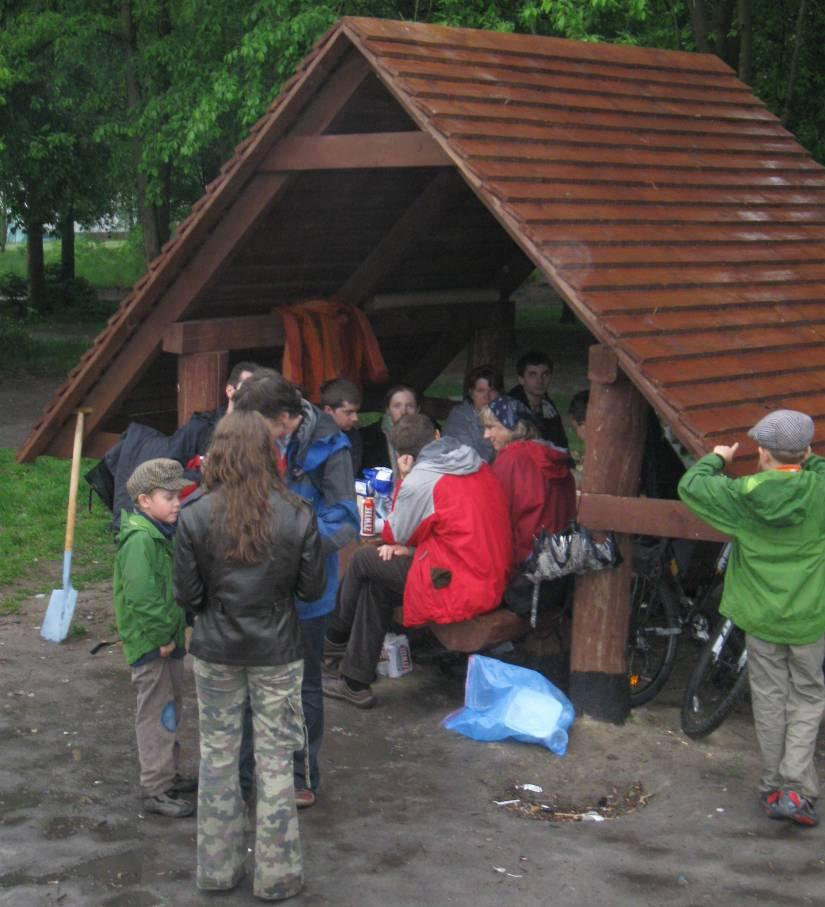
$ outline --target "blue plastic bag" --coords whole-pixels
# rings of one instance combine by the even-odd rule
[[[486,742],[514,739],[522,742],[541,744],[558,756],[564,756],[567,749],[569,728],[575,717],[575,711],[569,699],[549,681],[538,672],[474,654],[469,661],[465,690],[465,704],[463,708],[447,716],[441,723],[444,727],[475,740]]]

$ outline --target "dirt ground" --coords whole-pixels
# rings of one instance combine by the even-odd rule
[[[568,755],[561,760],[540,747],[513,743],[479,744],[441,729],[440,720],[462,702],[462,682],[420,663],[411,676],[378,683],[379,706],[367,714],[340,703],[328,703],[326,738],[322,758],[324,778],[317,806],[300,814],[307,886],[295,904],[337,907],[404,907],[421,904],[491,907],[498,904],[633,907],[638,905],[821,904],[825,862],[824,832],[771,822],[759,812],[754,791],[758,767],[750,717],[744,709],[704,742],[689,742],[678,729],[679,678],[649,707],[638,710],[622,728],[580,719],[573,725]],[[77,615],[90,632],[58,646],[41,641],[37,631],[47,600],[30,598],[18,615],[0,619],[0,905],[101,905],[127,907],[255,903],[247,878],[231,896],[198,894],[194,887],[195,820],[166,820],[141,813],[132,722],[133,696],[119,645],[89,654],[94,643],[111,637],[110,587],[105,584],[81,591]],[[647,805],[603,822],[534,820],[495,802],[520,796],[516,786],[527,783],[544,789],[530,798],[582,812],[640,785]],[[183,740],[185,760],[193,770],[197,763],[196,713],[190,669]]]
[[[462,703],[462,681],[419,661],[412,676],[378,683],[379,706],[367,714],[340,703],[328,703],[326,736],[322,756],[323,783],[317,806],[300,815],[307,887],[292,903],[312,907],[408,907],[415,905],[493,907],[501,904],[629,907],[821,904],[825,867],[825,831],[771,822],[759,812],[754,791],[758,775],[756,747],[747,706],[704,742],[689,741],[677,723],[682,679],[694,651],[684,646],[676,676],[658,699],[619,727],[579,719],[573,726],[568,755],[561,760],[540,747],[512,743],[480,744],[441,729],[440,720]],[[110,586],[80,589],[77,618],[89,631],[58,646],[41,641],[37,631],[47,600],[30,597],[19,614],[0,618],[0,907],[103,905],[107,907],[148,907],[255,903],[248,878],[230,895],[201,895],[194,889],[195,820],[165,820],[141,813],[133,729],[133,694],[120,647],[108,646],[91,656],[94,643],[113,639]],[[20,444],[56,383],[23,379],[0,387],[0,447]],[[524,815],[540,809],[495,804],[523,795],[515,786],[527,783],[543,788],[529,799],[584,813],[604,799],[642,790],[644,804],[621,817],[604,821],[548,821]],[[189,667],[183,753],[190,769],[197,765],[196,709]],[[558,349],[556,376],[573,391],[581,380],[581,350]],[[59,563],[43,565],[55,587],[60,586]]]

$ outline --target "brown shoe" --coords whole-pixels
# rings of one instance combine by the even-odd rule
[[[355,690],[351,688],[344,677],[335,678],[327,677],[322,678],[323,695],[335,699],[345,701],[361,709],[370,709],[376,705],[376,699],[369,687],[364,690]]]
[[[155,796],[143,798],[143,812],[156,814],[171,818],[181,818],[190,816],[195,811],[192,803],[181,798],[170,792],[166,792]]]

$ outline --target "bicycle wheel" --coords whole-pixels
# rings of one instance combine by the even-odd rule
[[[627,667],[630,686],[630,706],[636,707],[653,699],[668,680],[673,670],[678,642],[681,631],[676,597],[663,576],[653,577],[637,571],[633,576],[631,590],[631,615],[627,651]]]
[[[723,619],[717,626],[707,643],[703,647],[687,686],[681,712],[681,726],[685,734],[694,739],[702,737],[717,729],[743,697],[747,687],[747,653],[744,634],[728,619]]]

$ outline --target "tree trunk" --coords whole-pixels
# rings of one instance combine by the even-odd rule
[[[42,223],[27,223],[25,227],[27,238],[27,273],[29,284],[29,297],[31,307],[38,312],[46,312],[49,306],[46,285],[44,267],[44,249],[43,244],[44,228]]]
[[[752,69],[753,57],[752,0],[738,0],[739,48],[738,75],[741,81],[751,85],[753,74]]]
[[[688,0],[688,5],[694,39],[698,51],[704,53],[711,53],[712,51],[708,38],[707,31],[707,20],[704,0]]]
[[[74,212],[71,206],[60,222],[59,228],[61,243],[61,276],[64,281],[75,280],[75,245]]]
[[[739,41],[737,36],[731,36],[734,12],[737,5],[737,0],[717,0],[713,10],[712,25],[714,36],[714,44],[713,51],[733,68],[738,69]]]
[[[8,228],[8,219],[6,209],[1,198],[0,200],[0,252],[5,252],[6,247]]]
[[[143,153],[140,135],[135,129],[132,136],[132,158],[135,175],[136,187],[137,219],[142,229],[144,258],[147,263],[158,256],[163,241],[159,235],[155,207],[147,200],[147,178],[141,167]],[[130,0],[125,0],[121,5],[121,23],[125,39],[126,61],[126,90],[129,118],[135,121],[142,105],[142,97],[136,69],[137,43],[137,32],[133,18]]]
[[[781,120],[783,126],[788,127],[791,119],[793,97],[799,62],[800,50],[803,39],[803,30],[806,8],[806,0],[800,0],[794,42],[794,46],[786,88]]]

